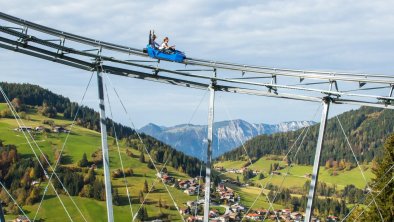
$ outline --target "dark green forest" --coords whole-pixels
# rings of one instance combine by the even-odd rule
[[[394,132],[394,111],[367,107],[363,107],[359,109],[346,112],[338,116],[339,119],[343,126],[344,130],[357,157],[360,162],[370,162],[376,157],[382,157],[382,149],[385,139]],[[258,136],[244,143],[249,156],[255,161],[261,157],[268,154],[285,155],[302,131],[303,129],[291,132]],[[328,120],[322,152],[321,165],[323,165],[329,160],[333,160],[338,161],[343,160],[354,163],[355,161],[351,151],[348,146],[345,137],[335,116]],[[313,161],[320,123],[310,127],[309,131],[306,136],[296,157],[287,160],[299,164],[311,165]],[[224,160],[238,160],[246,158],[245,151],[241,146],[236,149],[226,153],[217,159]],[[290,157],[294,156],[295,150],[300,144],[301,138],[297,143],[294,150],[290,153]]]

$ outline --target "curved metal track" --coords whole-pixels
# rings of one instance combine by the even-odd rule
[[[322,80],[327,84],[338,86],[338,82],[355,82],[361,86],[367,83],[383,85],[392,89],[394,85],[394,77],[387,75],[375,75],[311,71],[272,68],[268,67],[252,66],[199,59],[189,58],[185,60],[184,64],[211,68],[215,71],[229,72],[238,71],[244,75],[245,73],[259,75],[272,80],[267,83],[257,81],[252,78],[233,78],[196,74],[191,71],[171,70],[115,58],[111,56],[105,56],[102,50],[117,52],[148,58],[150,57],[140,49],[129,47],[89,38],[58,30],[44,26],[15,17],[0,12],[0,19],[24,27],[21,32],[14,28],[1,26],[0,31],[17,39],[4,38],[0,36],[0,47],[48,60],[86,70],[97,70],[100,63],[107,62],[135,67],[131,69],[121,68],[115,66],[103,65],[102,71],[113,74],[183,86],[203,89],[207,89],[212,80],[217,91],[239,93],[316,102],[320,102],[323,97],[332,95],[334,103],[340,103],[390,108],[394,108],[391,104],[392,99],[392,92],[387,96],[368,94],[358,94],[343,92],[336,90],[330,90],[285,84],[278,84],[278,77],[295,78],[301,82],[305,80]],[[28,28],[57,38],[64,44],[59,44],[27,34]],[[95,47],[101,53],[94,53],[65,46],[65,40],[82,44],[86,47]],[[289,93],[280,93],[278,89],[282,89]],[[136,71],[135,68],[142,69],[142,71]],[[75,58],[76,55],[83,58]]]
[[[319,71],[305,70],[299,70],[278,68],[246,65],[226,62],[192,58],[187,58],[183,63],[186,64],[196,65],[245,72],[257,73],[281,76],[279,75],[310,79],[327,79],[332,81],[339,80],[346,81],[369,82],[374,82],[394,84],[394,76],[375,74],[348,73],[344,72]],[[134,54],[140,56],[147,57],[149,56],[140,49],[107,42],[81,36],[44,26],[28,21],[0,12],[0,18],[9,22],[41,32],[64,39],[66,39],[88,45],[95,47],[101,47],[101,48],[128,54]]]

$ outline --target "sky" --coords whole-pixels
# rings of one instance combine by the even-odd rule
[[[272,67],[312,70],[321,70],[344,71],[393,75],[394,59],[394,1],[334,0],[305,0],[245,1],[227,0],[223,1],[203,0],[118,1],[98,0],[65,1],[43,0],[38,1],[0,0],[1,11],[14,16],[47,26],[95,39],[143,49],[147,42],[147,35],[150,29],[154,29],[160,39],[166,36],[170,37],[170,44],[174,44],[190,57]],[[119,77],[109,76],[113,85],[108,85],[113,118],[127,125],[133,124],[138,128],[150,122],[160,125],[169,126],[185,123],[207,124],[208,95],[202,91]],[[2,49],[0,49],[0,81],[37,84],[54,92],[68,97],[75,102],[80,101],[90,78],[90,73]],[[251,96],[217,93],[215,104],[215,120],[242,119],[254,123],[276,123],[295,120],[312,120],[319,121],[320,114],[316,115],[319,104]],[[94,75],[83,104],[94,108],[98,107],[96,79]],[[330,116],[358,107],[342,106],[331,106]],[[115,86],[128,112],[124,113],[121,106],[111,87]]]

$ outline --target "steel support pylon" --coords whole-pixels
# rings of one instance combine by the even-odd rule
[[[215,89],[215,84],[216,83],[212,82],[209,88],[210,92],[210,97],[208,115],[208,122],[207,151],[206,167],[205,188],[205,194],[204,215],[204,222],[208,222],[209,220],[210,197],[211,173],[212,150],[213,132],[214,111]]]
[[[106,118],[105,111],[104,97],[103,82],[102,73],[99,71],[97,72],[98,88],[99,103],[100,115],[101,139],[102,146],[103,164],[104,174],[105,190],[106,196],[107,216],[108,222],[114,222],[113,212],[112,197],[112,193],[110,177],[108,148],[107,137]]]
[[[0,201],[0,222],[5,222],[4,212],[3,209],[2,205],[2,201]]]
[[[313,169],[308,197],[307,205],[306,209],[306,213],[304,222],[310,222],[312,218],[313,208],[313,204],[317,186],[319,170],[320,169],[319,165],[320,165],[321,154],[326,126],[329,109],[331,99],[330,97],[327,97],[323,98],[323,109],[321,119],[317,144],[315,154]]]

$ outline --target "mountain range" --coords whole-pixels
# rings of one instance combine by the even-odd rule
[[[213,148],[213,157],[217,157],[224,153],[229,151],[239,146],[244,142],[258,135],[269,134],[292,131],[311,125],[316,123],[312,121],[296,121],[284,122],[277,124],[266,124],[262,123],[256,124],[250,123],[241,119],[216,122],[214,123]],[[188,155],[199,158],[203,158],[205,155],[207,144],[207,125],[182,124],[169,127],[156,125],[156,124],[151,123],[139,129],[139,132],[142,132],[170,145],[176,149]]]

